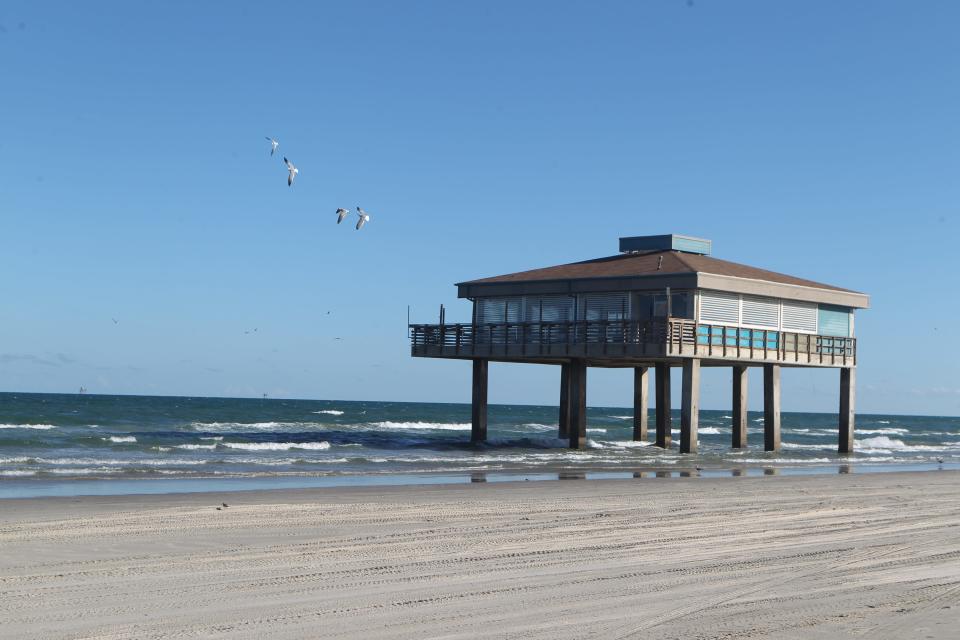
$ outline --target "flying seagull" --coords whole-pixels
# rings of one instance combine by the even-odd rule
[[[356,226],[356,230],[360,230],[364,225],[364,224],[370,220],[370,216],[361,208],[358,205],[357,209],[357,213],[359,217],[359,220]]]
[[[340,224],[345,217],[349,214],[349,210],[342,208],[337,208],[336,212],[338,216],[337,224]]]
[[[271,154],[270,154],[272,157],[279,146],[279,142],[277,140],[270,137],[266,137],[267,140],[270,141],[271,145]]]
[[[295,176],[299,173],[299,169],[292,164],[285,156],[283,159],[289,173],[288,178],[288,186],[292,186]]]

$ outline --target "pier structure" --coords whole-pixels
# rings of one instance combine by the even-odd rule
[[[559,434],[575,450],[586,446],[587,375],[589,367],[632,368],[634,381],[633,439],[648,440],[649,377],[653,373],[655,417],[653,439],[657,447],[671,448],[671,369],[681,369],[680,452],[697,452],[701,368],[726,366],[731,372],[732,448],[747,447],[747,375],[750,367],[763,368],[764,450],[780,450],[780,376],[782,367],[839,368],[838,452],[852,453],[854,440],[857,340],[854,334],[854,310],[870,307],[866,294],[711,257],[712,241],[673,234],[620,238],[620,252],[613,256],[458,283],[458,297],[473,301],[473,317],[470,323],[447,323],[443,314],[439,324],[410,324],[412,356],[473,360],[472,441],[486,440],[488,362],[555,364],[561,368],[559,398]]]

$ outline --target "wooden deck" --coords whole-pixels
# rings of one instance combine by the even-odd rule
[[[416,357],[471,359],[481,358],[495,361],[557,363],[574,358],[587,360],[591,366],[624,367],[649,363],[699,358],[704,366],[718,366],[737,362],[774,363],[786,366],[851,367],[856,365],[856,339],[852,338],[758,329],[750,329],[698,323],[685,319],[672,318],[664,321],[643,322],[610,320],[600,321],[470,324],[409,324],[412,355]]]

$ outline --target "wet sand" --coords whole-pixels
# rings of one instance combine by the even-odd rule
[[[797,638],[955,638],[960,627],[960,472],[940,472],[746,478],[671,478],[292,490],[209,494],[0,500],[0,636],[15,638]]]

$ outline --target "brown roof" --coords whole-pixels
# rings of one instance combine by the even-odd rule
[[[596,259],[469,281],[460,284],[483,284],[559,280],[626,277],[702,273],[752,279],[777,283],[854,293],[859,293],[850,290],[698,254],[683,253],[676,251],[658,251],[639,254],[622,254]],[[658,264],[662,256],[662,262],[658,271]]]

